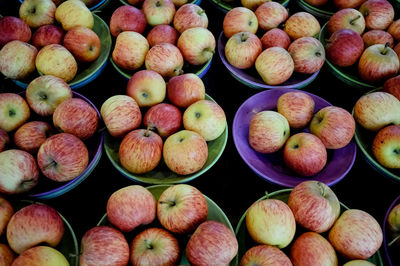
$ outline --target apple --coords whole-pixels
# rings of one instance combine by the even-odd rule
[[[101,49],[101,44],[99,36],[92,30],[85,27],[78,26],[69,30],[65,35],[63,40],[63,44],[65,48],[66,48],[73,54],[77,61],[85,63],[89,63],[95,61],[99,57]]]
[[[264,34],[260,40],[261,41],[263,50],[264,50],[271,47],[281,47],[285,49],[287,49],[289,46],[291,42],[290,38],[287,34],[287,33],[282,30],[278,28],[273,28],[264,33]]]
[[[319,233],[325,232],[329,230],[340,215],[340,203],[336,195],[329,186],[319,181],[309,180],[308,181],[304,181],[294,187],[289,195],[288,204],[294,215],[296,222],[297,223],[307,230]]]
[[[239,32],[248,32],[256,34],[258,27],[258,21],[255,13],[251,10],[245,7],[234,7],[225,14],[223,21],[223,29],[224,35],[228,38],[235,34]]]
[[[35,60],[38,53],[37,49],[33,45],[17,40],[13,40],[4,45],[0,51],[0,71],[5,77],[18,80],[23,79],[27,77],[35,71]]]
[[[81,240],[81,252],[79,258],[79,265],[83,266],[96,265],[105,265],[124,266],[128,264],[130,254],[129,245],[124,235],[116,229],[110,226],[96,226],[85,232]]]
[[[254,11],[255,10],[261,5],[267,1],[265,0],[242,0],[240,1],[242,5],[242,6]]]
[[[251,266],[249,265],[279,266],[291,266],[293,265],[288,256],[282,251],[278,248],[273,246],[267,245],[256,245],[247,250],[242,257],[240,261],[240,265],[246,265]]]
[[[305,2],[315,7],[321,6],[325,5],[328,1],[329,0],[305,0]]]
[[[281,249],[289,245],[293,238],[296,230],[296,224],[294,216],[291,210],[287,204],[280,200],[272,199],[264,199],[255,202],[248,208],[245,219],[248,232],[252,239],[259,244],[268,244],[277,247]]]
[[[372,143],[372,151],[377,161],[383,166],[389,168],[400,168],[400,159],[398,155],[400,131],[400,125],[389,125],[379,130],[375,136]]]
[[[312,14],[305,12],[297,12],[288,17],[289,18],[285,21],[284,30],[290,37],[293,40],[303,37],[314,37],[318,36],[321,27],[318,21]]]
[[[55,20],[56,5],[50,0],[24,0],[19,8],[19,17],[31,27],[33,28],[37,28],[43,25],[54,24]]]
[[[255,10],[255,14],[257,18],[259,27],[263,30],[266,31],[276,28],[280,25],[286,21],[289,16],[288,11],[281,3],[272,1],[270,1],[262,4]]]
[[[179,184],[177,185],[173,185],[164,190],[160,196],[157,203],[157,217],[163,227],[173,233],[182,234],[191,233],[202,223],[207,220],[208,210],[207,202],[205,197],[196,187],[186,184]]]
[[[127,95],[133,98],[137,103],[141,107],[150,107],[162,102],[163,102],[166,96],[166,85],[165,81],[162,76],[158,73],[152,70],[140,70],[133,74],[129,80],[127,86]]]
[[[127,1],[130,5],[137,6],[141,6],[144,0],[127,0]]]
[[[14,261],[16,256],[14,253],[7,244],[0,243],[0,264],[6,266],[11,266],[13,261]]]
[[[142,10],[145,16],[147,22],[150,26],[154,26],[162,24],[164,24],[168,25],[172,23],[176,11],[174,3],[170,0],[144,0],[142,7]]]
[[[179,261],[180,249],[178,241],[173,234],[164,229],[160,228],[148,228],[136,235],[132,241],[131,246],[131,251],[130,262],[134,265],[177,265]]]
[[[395,234],[399,233],[400,231],[400,204],[397,204],[390,210],[387,221],[387,225],[390,231],[390,233]]]
[[[176,29],[169,25],[157,25],[150,30],[146,37],[148,42],[151,47],[164,42],[171,43],[169,44],[176,45],[179,35],[178,31]]]
[[[38,266],[54,265],[63,266],[69,266],[70,264],[69,262],[63,254],[55,248],[47,246],[36,246],[28,249],[23,252],[13,261],[12,265],[15,266],[25,266],[23,265]]]
[[[128,5],[124,5],[119,7],[114,10],[111,16],[109,25],[112,36],[117,37],[120,32],[127,31],[134,31],[141,34],[146,30],[147,22],[143,12],[139,9],[133,6]]]
[[[231,36],[228,40],[226,44],[224,49],[226,58],[229,63],[233,66],[240,69],[246,69],[250,68],[254,65],[256,60],[258,56],[262,51],[262,44],[259,38],[255,34],[247,32],[240,32]]]
[[[160,103],[153,106],[147,110],[144,116],[143,121],[144,126],[148,128],[157,132],[160,137],[164,139],[178,131],[182,125],[182,114],[180,110],[175,106],[171,104],[165,103]]]
[[[277,103],[277,112],[283,115],[287,120],[289,124],[290,128],[296,129],[305,127],[311,119],[313,115],[315,106],[315,102],[311,96],[303,92],[299,91],[290,91],[292,92],[287,92],[279,96]]]
[[[62,79],[58,77],[50,75],[44,75],[36,78],[31,81],[28,85],[25,92],[27,102],[30,108],[36,113],[41,116],[49,116],[53,114],[57,106],[64,101],[72,98],[72,91],[68,84]]]
[[[17,17],[11,16],[5,16],[1,18],[0,19],[0,48],[4,46],[7,43],[14,40],[19,40],[23,42],[29,42],[32,36],[32,32],[29,26],[24,21]]]
[[[12,205],[8,199],[2,196],[0,196],[0,235],[4,235],[2,234],[5,233],[7,225],[10,219],[14,213],[14,209]],[[1,248],[1,244],[0,246]],[[1,254],[0,256],[1,258]]]
[[[156,218],[156,200],[152,194],[145,187],[138,185],[132,185],[121,188],[112,193],[107,202],[107,215],[109,222],[123,232],[128,232],[139,226],[151,223]]]
[[[62,29],[59,27],[55,25],[43,25],[38,28],[34,33],[32,37],[32,44],[38,49],[40,49],[45,46],[51,44],[62,44],[62,41],[64,37],[64,33]]]
[[[339,9],[350,8],[358,8],[362,3],[366,1],[367,0],[333,0],[334,5]]]
[[[325,50],[321,42],[315,38],[311,37],[301,37],[292,42],[289,46],[288,50],[294,62],[294,71],[301,73],[307,74],[311,74],[319,71],[322,67],[325,61]]]
[[[364,43],[364,47],[366,48],[372,45],[377,44],[381,44],[386,45],[384,44],[389,43],[389,47],[393,49],[394,40],[392,36],[392,35],[385,31],[381,30],[370,30],[366,32],[362,35],[362,36]]]
[[[197,101],[205,99],[205,87],[203,82],[201,78],[193,73],[187,73],[177,76],[173,77],[168,81],[167,86],[167,96],[169,101],[174,105],[178,107],[185,108]]]
[[[368,82],[375,83],[384,81],[396,75],[399,71],[399,59],[397,55],[394,50],[390,48],[388,43],[384,44],[377,44],[370,46],[364,50],[359,60],[358,67],[358,73],[362,79]]]
[[[189,263],[193,265],[228,265],[236,255],[238,251],[238,242],[234,233],[225,225],[216,221],[206,221],[199,225],[191,236],[188,242],[185,250]]]
[[[19,149],[24,150],[32,154],[36,154],[42,144],[52,132],[52,127],[49,123],[42,121],[31,121],[26,123],[25,123],[20,127],[16,130],[13,137],[14,143]]]
[[[266,84],[271,85],[278,85],[283,83],[289,79],[292,75],[294,70],[294,62],[292,58],[288,52],[284,49],[280,47],[271,47],[264,50],[257,58],[255,62],[255,67],[258,73]]]
[[[10,149],[0,153],[0,175],[3,177],[0,181],[0,192],[7,194],[17,194],[22,193],[28,191],[37,185],[38,181],[39,173],[35,158],[27,152],[20,150],[14,149]]]
[[[325,47],[326,53],[326,57],[334,64],[341,67],[347,67],[356,64],[359,58],[362,54],[364,50],[364,42],[361,36],[356,32],[350,29],[341,29],[334,32],[327,41]]]
[[[119,147],[119,156],[121,165],[130,172],[136,174],[141,174],[149,172],[155,168],[159,163],[162,156],[162,152],[163,142],[160,136],[148,129],[137,129],[132,131],[125,135]]]
[[[115,95],[108,98],[102,105],[100,110],[101,116],[107,129],[111,136],[118,138],[125,136],[129,132],[134,129],[139,127],[141,123],[142,119],[142,115],[139,106],[135,100],[131,97],[126,95]]]
[[[87,167],[89,159],[88,150],[84,142],[74,135],[67,133],[60,133],[47,138],[45,141],[40,147],[37,156],[37,161],[40,169],[45,176],[50,179],[57,182],[63,182],[71,180],[80,175]]]
[[[19,254],[32,247],[44,243],[50,247],[54,247],[58,245],[62,239],[64,234],[64,224],[62,219],[58,212],[52,207],[45,204],[33,203],[15,212],[11,218],[7,226],[6,236],[9,245],[13,251]]]
[[[124,69],[131,70],[135,70],[139,68],[144,64],[146,55],[149,50],[149,44],[146,38],[139,33],[132,31],[125,31],[118,34],[116,39],[114,48],[112,52],[112,60],[120,67]]]
[[[94,24],[94,19],[92,14],[88,7],[80,0],[66,0],[59,5],[56,10],[55,15],[55,19],[61,24],[63,29],[67,31],[77,26],[81,26],[86,27],[92,29]]]
[[[28,105],[24,98],[18,94],[14,93],[0,93],[0,129],[1,129],[7,132],[10,132],[16,129],[20,126],[25,123],[30,116],[30,110]]]
[[[377,252],[381,245],[383,240],[383,234],[380,226],[373,216],[364,211],[356,209],[349,209],[342,213],[329,232],[328,239],[335,249],[335,250],[345,257],[351,259],[367,259]]]
[[[0,152],[5,151],[7,149],[9,144],[10,144],[10,139],[7,132],[4,130],[0,128]]]
[[[208,148],[206,140],[199,134],[193,131],[187,130],[181,130],[171,135],[165,140],[163,148],[163,158],[165,163],[170,170],[180,175],[188,175],[196,172],[200,170],[205,164],[207,160],[208,156]]]
[[[147,70],[152,70],[158,73],[163,77],[168,78],[182,74],[183,72],[182,68],[184,63],[183,55],[182,54],[178,47],[169,43],[160,43],[150,48],[148,52],[145,57],[145,66]]]
[[[174,16],[173,23],[175,29],[181,34],[187,29],[196,27],[200,27],[207,28],[208,26],[208,18],[203,8],[198,5],[192,3],[188,3],[183,5],[179,7]]]
[[[394,47],[393,49],[398,56],[400,55],[400,45],[398,42]]]
[[[394,9],[392,5],[389,1],[385,0],[367,0],[360,6],[359,10],[363,15],[365,19],[366,28],[371,29],[377,29],[384,30],[388,28],[393,21],[394,17]]]
[[[400,39],[400,19],[396,19],[398,20],[394,20],[389,26],[387,30],[387,32],[395,39],[393,40],[399,41]]]
[[[336,254],[335,250],[328,240],[319,234],[314,232],[306,232],[297,237],[290,249],[290,258],[294,266],[295,265],[315,265],[334,266],[338,265],[338,258]]]
[[[398,99],[400,100],[400,75],[397,75],[397,76],[390,78],[385,81],[383,85],[382,91],[387,92],[393,95]]]
[[[373,266],[376,265],[366,260],[352,260],[347,262],[346,263],[342,265],[345,266]]]
[[[334,13],[330,18],[326,27],[329,34],[333,34],[336,31],[342,29],[350,29],[354,31],[360,35],[364,32],[365,28],[365,20],[362,14],[357,10],[353,8],[344,8]]]

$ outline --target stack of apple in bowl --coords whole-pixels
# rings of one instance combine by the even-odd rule
[[[344,82],[354,87],[365,89],[374,89],[382,86],[385,81],[398,74],[399,68],[399,61],[398,54],[400,46],[396,44],[400,41],[400,20],[394,20],[394,9],[390,2],[386,0],[366,0],[358,9],[352,8],[347,8],[337,11],[323,27],[319,37],[325,48],[326,52],[327,63],[331,72],[338,78]]]
[[[399,243],[400,233],[400,196],[398,196],[392,203],[389,207],[384,219],[383,226],[383,243],[385,254],[390,266],[397,265],[399,264],[399,255],[397,249]]]
[[[170,185],[158,185],[146,187],[138,185],[133,185],[122,188],[114,192],[109,196],[106,207],[107,211],[100,221],[97,226],[91,228],[82,236],[81,245],[80,265],[101,265],[105,262],[111,265],[152,265],[237,265],[238,243],[229,220],[221,209],[214,202],[195,187],[187,184]]]
[[[207,72],[211,64],[216,45],[215,37],[208,29],[208,18],[204,10],[197,5],[189,3],[176,8],[172,0],[145,0],[140,9],[134,6],[126,5],[118,7],[113,13],[110,20],[110,30],[115,39],[115,43],[110,60],[115,69],[124,77],[128,79],[136,72],[144,69],[156,71],[166,79],[185,73],[194,73],[201,77]]]
[[[45,75],[36,78],[28,85],[26,92],[18,94],[14,93],[0,93],[0,192],[4,194],[22,194],[41,199],[53,198],[68,192],[82,182],[92,171],[100,159],[102,151],[103,133],[97,130],[100,119],[100,114],[94,105],[80,94],[73,92],[66,82],[60,78],[49,75]]]
[[[14,80],[17,85],[26,88],[30,82],[39,75],[52,75],[62,78],[72,88],[78,88],[90,82],[100,74],[106,65],[111,48],[111,38],[108,26],[101,18],[91,12],[81,0],[67,0],[57,6],[50,0],[24,0],[19,9],[19,17],[7,16],[0,18],[0,72],[5,76]]]
[[[223,32],[219,35],[218,46],[219,56],[226,67],[235,78],[247,86],[262,89],[267,89],[279,87],[294,88],[302,88],[312,82],[317,76],[325,61],[325,53],[323,45],[316,38],[320,31],[320,24],[314,16],[306,12],[300,12],[290,15],[284,6],[276,2],[271,1],[261,5],[254,11],[244,7],[238,7],[231,10],[225,15],[223,22]],[[284,23],[283,29],[278,27]]]

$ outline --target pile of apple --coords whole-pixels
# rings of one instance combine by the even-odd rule
[[[191,65],[203,65],[211,59],[214,53],[216,44],[213,34],[207,29],[208,25],[208,18],[204,10],[197,5],[191,3],[182,5],[176,10],[174,3],[170,0],[144,0],[140,9],[133,6],[122,6],[116,9],[113,13],[110,20],[110,29],[112,36],[116,37],[115,44],[112,54],[112,59],[116,65],[123,69],[133,71],[141,69],[153,70],[167,79],[179,75],[183,73],[183,67],[185,62]]]
[[[60,78],[48,75],[44,75],[36,78],[28,84],[25,94],[25,98],[15,93],[0,93],[0,193],[13,194],[22,193],[30,190],[39,183],[39,171],[48,178],[56,182],[65,182],[73,179],[81,174],[87,167],[89,160],[89,153],[85,141],[96,133],[100,117],[96,109],[83,99],[73,97],[72,91],[66,82]]]
[[[277,99],[277,110],[264,110],[257,113],[251,118],[249,129],[249,135],[248,140],[251,147],[258,152],[266,154],[278,152],[283,149],[283,159],[286,166],[296,173],[302,176],[311,176],[317,174],[323,169],[327,162],[327,149],[338,149],[347,145],[351,140],[355,132],[355,122],[353,116],[346,110],[337,106],[328,106],[323,108],[316,112],[314,111],[315,104],[313,98],[304,92],[298,91],[291,91],[283,94]],[[291,131],[295,132],[303,129],[303,132],[296,133],[291,136]],[[305,129],[309,127],[309,132]]]
[[[261,5],[254,11],[245,7],[237,7],[230,10],[225,16],[223,22],[223,32],[227,40],[224,51],[227,61],[233,66],[240,69],[249,69],[254,67],[265,83],[269,85],[278,85],[283,83],[289,79],[294,72],[306,74],[311,74],[320,70],[325,62],[325,54],[324,47],[316,37],[320,31],[320,25],[317,19],[312,15],[306,12],[299,12],[289,16],[287,9],[279,3],[270,1]],[[260,27],[261,38],[255,35]],[[278,27],[284,23],[283,30]]]
[[[318,265],[331,266],[338,265],[338,252],[347,263],[343,265],[375,265],[365,261],[378,251],[383,241],[383,235],[381,227],[374,217],[362,210],[350,209],[341,212],[339,200],[333,191],[324,183],[316,181],[305,181],[294,187],[290,194],[287,202],[278,199],[266,198],[255,202],[248,208],[245,218],[247,231],[255,245],[247,250],[241,259],[241,265],[259,265],[265,261],[273,262],[277,265]],[[285,252],[280,249],[288,247]]]
[[[400,50],[398,43],[400,39],[400,20],[394,20],[394,10],[392,4],[386,0],[367,0],[362,3],[358,10],[354,8],[348,8],[342,9],[333,14],[327,23],[326,28],[329,38],[326,42],[325,46],[327,59],[334,64],[340,67],[348,68],[353,66],[356,70],[362,80],[375,84],[382,84],[388,79],[398,74],[399,68],[399,61],[398,54]]]
[[[38,74],[49,75],[53,75],[61,78],[66,82],[71,81],[76,75],[79,68],[97,59],[100,53],[101,47],[101,43],[97,34],[92,30],[94,22],[93,15],[84,3],[79,0],[67,0],[58,6],[51,0],[24,0],[19,9],[19,14],[20,18],[12,16],[6,16],[0,19],[0,71],[5,76],[13,79],[22,80],[28,77],[37,70]]]
[[[10,201],[0,196],[0,202],[1,206],[0,213],[0,235],[4,237],[5,241],[0,244],[0,265],[13,265],[17,266],[28,265],[53,265],[66,266],[70,265],[65,255],[56,249],[57,245],[62,241],[65,230],[64,222],[58,212],[52,207],[48,205],[39,203],[33,203],[16,210]]]
[[[162,158],[170,170],[180,175],[186,175],[194,173],[200,170],[206,162],[208,157],[208,149],[207,142],[215,140],[222,135],[226,127],[226,117],[224,111],[216,102],[205,99],[205,89],[203,81],[196,75],[192,73],[188,73],[173,77],[166,83],[163,77],[157,72],[150,70],[140,70],[131,77],[127,85],[127,95],[116,95],[109,98],[102,104],[100,112],[108,132],[114,137],[122,140],[119,147],[119,157],[121,165],[131,173],[140,174],[151,171],[158,165]]]
[[[207,220],[208,208],[205,196],[196,188],[187,184],[181,184],[168,187],[161,194],[158,201],[148,189],[139,185],[133,185],[122,188],[116,191],[107,199],[107,217],[110,225],[104,223],[88,230],[81,239],[80,265],[112,265],[116,266],[133,265],[178,265],[184,251],[190,265],[228,265],[238,252],[238,243],[236,237],[229,227],[218,221]]]

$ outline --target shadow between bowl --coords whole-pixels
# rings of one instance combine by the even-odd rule
[[[321,7],[316,7],[311,5],[305,1],[303,0],[296,0],[296,2],[300,8],[309,13],[320,19],[325,20],[329,20],[332,15],[336,12],[336,9],[334,5],[333,6],[333,1],[327,1],[329,2]]]
[[[397,204],[400,204],[400,194],[391,204],[386,212],[382,226],[383,230],[383,244],[385,255],[390,266],[398,265],[399,261],[399,255],[394,252],[396,252],[395,247],[389,247],[388,244],[392,241],[393,237],[390,234],[390,230],[388,226],[388,218],[391,211]],[[390,253],[395,253],[394,257],[393,258],[397,258],[397,265],[395,260],[392,261],[392,255],[391,257]]]

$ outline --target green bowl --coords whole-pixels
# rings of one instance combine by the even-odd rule
[[[329,20],[332,15],[337,11],[337,8],[333,5],[333,1],[328,1],[328,3],[320,7],[316,7],[311,5],[305,1],[303,0],[295,0],[299,7],[300,7],[305,11],[313,15],[318,18],[325,20]]]
[[[239,245],[239,249],[238,254],[240,260],[247,250],[258,244],[253,241],[247,230],[245,219],[247,213],[247,209],[239,221],[235,231]],[[277,199],[282,201],[286,203],[288,202],[289,195],[292,189],[284,189],[280,190],[267,194],[269,199]],[[371,262],[378,266],[384,266],[381,255],[379,250],[372,256],[367,260]],[[297,225],[296,230],[295,238],[305,231],[301,231],[302,229]],[[339,265],[343,265],[345,262],[343,258],[337,253],[339,261]],[[289,256],[290,247],[291,245],[281,250]],[[345,210],[350,209],[341,202],[341,214]],[[256,201],[259,201],[263,200],[267,198],[266,195],[261,198]],[[324,233],[323,236],[326,237]]]
[[[223,1],[225,0],[209,0],[216,8],[225,13],[236,7],[238,7],[242,6],[241,1],[239,0]],[[277,2],[281,4],[286,7],[289,4],[290,0],[278,0],[274,2]]]
[[[207,220],[217,221],[224,224],[233,231],[234,231],[229,219],[227,217],[221,208],[211,199],[204,195],[206,199],[208,207],[208,213]],[[167,189],[170,185],[154,185],[146,188],[153,194],[156,200],[158,200],[163,191]],[[111,225],[107,218],[107,214],[105,214],[98,223],[97,225]],[[179,266],[180,265],[189,265],[185,254],[183,252]],[[127,233],[126,236],[128,243],[132,243],[131,242],[135,234],[131,234]],[[230,265],[233,266],[238,265],[238,255],[231,261]],[[160,223],[156,221],[146,226],[146,228],[155,226],[160,227]],[[184,238],[182,246],[186,246],[187,241],[191,235],[188,235]],[[144,229],[143,227],[138,230]],[[138,233],[140,232],[135,232]]]
[[[142,174],[132,174],[121,165],[119,157],[119,147],[122,140],[121,138],[114,138],[105,130],[104,147],[107,156],[115,168],[124,176],[136,182],[144,184],[168,184],[185,183],[194,179],[204,173],[214,165],[223,153],[227,142],[228,134],[228,127],[227,125],[224,131],[216,140],[207,142],[208,150],[208,157],[204,166],[198,171],[192,174],[186,175],[179,175],[168,169],[163,160],[159,164],[156,168],[149,172]],[[211,97],[206,94],[206,99],[213,100]]]

